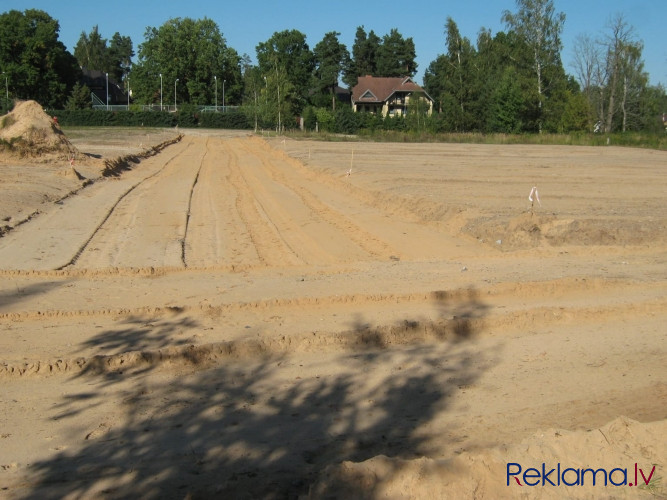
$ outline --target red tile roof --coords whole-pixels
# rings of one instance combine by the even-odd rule
[[[365,102],[369,103],[378,102],[384,102],[395,92],[413,92],[417,91],[424,92],[422,88],[416,84],[408,77],[380,77],[364,76],[358,78],[358,83],[352,90],[352,102]]]

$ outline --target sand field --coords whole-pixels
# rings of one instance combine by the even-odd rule
[[[105,131],[76,130],[67,136],[79,152],[73,176],[66,160],[2,159],[0,167],[0,373],[0,497],[11,498],[664,498],[667,493],[667,205],[667,152],[621,148],[324,142],[255,136],[245,132],[193,130]],[[655,469],[652,479],[637,486],[506,486],[506,463],[632,468]],[[102,176],[102,161],[174,140],[155,155],[135,160],[111,176]],[[538,187],[541,205],[527,200],[532,186]]]

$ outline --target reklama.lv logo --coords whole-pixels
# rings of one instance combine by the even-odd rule
[[[633,469],[630,467],[630,480],[628,480],[628,468],[617,467],[610,470],[603,468],[577,468],[571,467],[563,468],[559,462],[556,467],[549,469],[545,463],[541,463],[541,468],[532,467],[525,469],[518,463],[507,463],[506,486],[516,483],[520,486],[567,486],[602,485],[606,486],[610,484],[614,486],[639,486],[640,478],[645,485],[649,485],[655,471],[656,466],[654,464],[647,477],[642,469],[638,467],[638,463],[634,463],[634,480],[632,476]]]

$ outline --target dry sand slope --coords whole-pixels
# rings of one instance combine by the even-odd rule
[[[482,498],[659,498],[667,495],[665,432],[667,413],[667,229],[665,153],[613,148],[362,144],[272,140],[241,134],[187,131],[181,140],[112,179],[101,178],[58,203],[43,202],[36,216],[0,237],[0,496],[11,498]],[[634,464],[653,477],[637,486],[506,486],[506,462],[521,463],[524,468],[547,466],[626,468],[634,482]],[[538,184],[542,205],[531,214],[527,195]],[[7,180],[0,187],[6,194],[21,184]],[[19,208],[0,205],[7,214]]]

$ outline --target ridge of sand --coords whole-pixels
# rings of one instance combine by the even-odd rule
[[[380,455],[359,463],[348,461],[327,468],[319,482],[312,488],[308,498],[342,498],[403,500],[421,498],[557,499],[624,498],[651,499],[664,498],[667,493],[662,477],[667,463],[667,420],[643,423],[621,416],[599,428],[586,431],[571,431],[560,429],[543,429],[517,443],[471,453],[466,452],[450,460],[436,460],[424,457],[411,460],[392,458]],[[523,473],[530,468],[537,469],[528,473],[530,485],[524,483]],[[550,473],[542,485],[542,476],[536,478],[537,473]],[[594,485],[593,472],[580,472],[586,469],[597,471]],[[576,470],[566,472],[567,467]],[[638,472],[635,478],[635,463]]]

